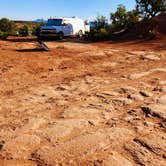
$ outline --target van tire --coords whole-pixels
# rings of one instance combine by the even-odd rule
[[[78,33],[78,37],[80,38],[83,37],[83,33],[81,29]]]
[[[63,32],[59,32],[59,35],[58,36],[60,40],[63,40],[64,36]]]

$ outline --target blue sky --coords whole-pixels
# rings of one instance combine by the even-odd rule
[[[100,14],[104,15],[108,17],[110,12],[112,12],[116,10],[118,4],[122,4],[126,6],[127,10],[133,9],[135,6],[135,0],[0,0],[0,18],[5,17],[9,17],[7,18],[18,20],[32,20],[40,18],[48,19],[51,16],[77,16],[85,19],[92,18],[93,18],[99,14]]]

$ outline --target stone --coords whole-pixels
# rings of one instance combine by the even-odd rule
[[[160,89],[161,92],[166,92],[166,86],[162,86]]]
[[[35,135],[23,134],[24,135],[20,135],[15,138],[14,138],[9,141],[7,141],[3,147],[2,152],[2,156],[6,156],[6,152],[8,154],[10,154],[11,158],[16,159],[27,159],[33,150],[33,149],[39,145],[41,140],[40,139],[39,137]]]
[[[164,104],[166,108],[166,95],[162,95],[164,96],[160,96],[157,100],[158,103],[160,104]]]
[[[137,73],[129,75],[128,78],[132,80],[142,78],[140,77],[144,77],[150,74],[150,72],[144,72],[140,73]]]
[[[0,160],[0,165],[3,166],[37,166],[37,164],[31,161],[25,160],[20,160],[22,161],[18,160]]]
[[[139,85],[142,87],[147,88],[151,88],[151,85],[148,84],[144,82],[140,82]]]
[[[137,165],[139,165],[146,166],[144,165],[156,166],[156,163],[161,166],[165,166],[165,160],[162,158],[158,156],[155,156],[155,159],[154,157],[152,152],[151,152],[145,147],[141,145],[135,141],[131,141],[131,142],[126,143],[124,147],[125,149],[132,157],[131,159],[135,159],[134,160]]]
[[[143,55],[142,58],[144,59],[156,61],[156,60],[160,60],[160,59],[157,55],[153,54],[148,54],[150,55]]]
[[[112,91],[103,91],[97,94],[98,95],[100,96],[100,95],[105,97],[106,96],[118,96],[120,94],[118,92]]]
[[[133,166],[133,164],[128,160],[118,153],[116,152],[111,152],[111,153],[108,157],[107,155],[107,159],[104,160],[103,163],[104,166]]]
[[[46,120],[43,118],[32,118],[28,120],[28,123],[21,128],[17,129],[16,132],[21,133],[25,133],[33,130],[37,130],[40,126],[46,124]]]
[[[93,132],[81,135],[73,139],[57,145],[53,147],[54,146],[43,146],[38,149],[32,156],[34,160],[37,159],[42,161],[48,165],[56,165],[63,164],[64,159],[69,158],[72,160],[80,158],[80,160],[91,154],[96,153],[94,152],[103,150],[113,142],[112,147],[116,148],[114,147],[120,146],[119,143],[120,140],[122,146],[123,146],[124,138],[125,136],[125,141],[129,140],[133,134],[130,130],[123,128],[119,128],[113,127],[115,128],[106,129],[102,129],[95,132]]]
[[[143,106],[142,109],[146,115],[151,115],[155,117],[160,117],[158,118],[166,119],[166,106],[162,104],[151,104],[149,105]]]
[[[145,97],[152,97],[153,95],[153,94],[147,91],[140,91],[140,94]]]
[[[166,85],[166,81],[159,81],[159,85]]]
[[[135,92],[137,91],[137,89],[131,86],[129,86],[125,87],[121,88],[121,89],[124,93]]]
[[[158,132],[160,133],[150,133],[146,136],[145,137],[137,138],[136,141],[137,142],[148,148],[149,150],[158,155],[162,157],[165,153],[166,155],[166,138],[165,133],[164,133]]]
[[[101,117],[102,113],[101,108],[94,108],[93,106],[93,109],[91,105],[91,107],[85,106],[85,108],[80,106],[73,106],[65,110],[64,111],[61,115],[61,117],[69,119],[86,119],[91,120],[89,119],[101,120]]]
[[[132,94],[128,96],[129,98],[134,100],[137,101],[143,101],[145,99],[139,94]]]
[[[81,130],[83,131],[86,127],[90,126],[89,122],[88,120],[80,119],[62,119],[64,120],[60,120],[54,121],[54,123],[49,125],[48,127],[43,130],[43,129],[36,131],[37,134],[44,138],[46,138],[52,142],[53,143],[57,143],[55,142],[60,141],[64,139],[72,134],[72,132],[76,131]],[[94,121],[93,123],[95,123]],[[92,120],[91,121],[92,123]]]
[[[153,68],[155,69],[151,69],[150,71],[139,73],[138,73],[131,74],[127,77],[132,80],[141,78],[147,76],[152,73],[157,72],[166,72],[166,68]]]
[[[127,98],[122,98],[124,97],[120,98],[113,99],[113,102],[117,103],[117,105],[122,106],[124,106],[132,104],[132,100]]]

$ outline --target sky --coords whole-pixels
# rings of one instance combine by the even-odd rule
[[[0,0],[0,18],[5,17],[6,17],[13,20],[33,20],[42,18],[46,19],[50,17],[51,16],[76,16],[85,19],[92,19],[96,17],[98,15],[103,15],[107,17],[109,17],[109,12],[114,12],[119,4],[122,4],[126,6],[127,10],[132,10],[135,6],[135,0]]]

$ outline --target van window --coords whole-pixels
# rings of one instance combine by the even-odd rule
[[[47,26],[61,26],[62,22],[62,19],[49,19],[47,23]]]

